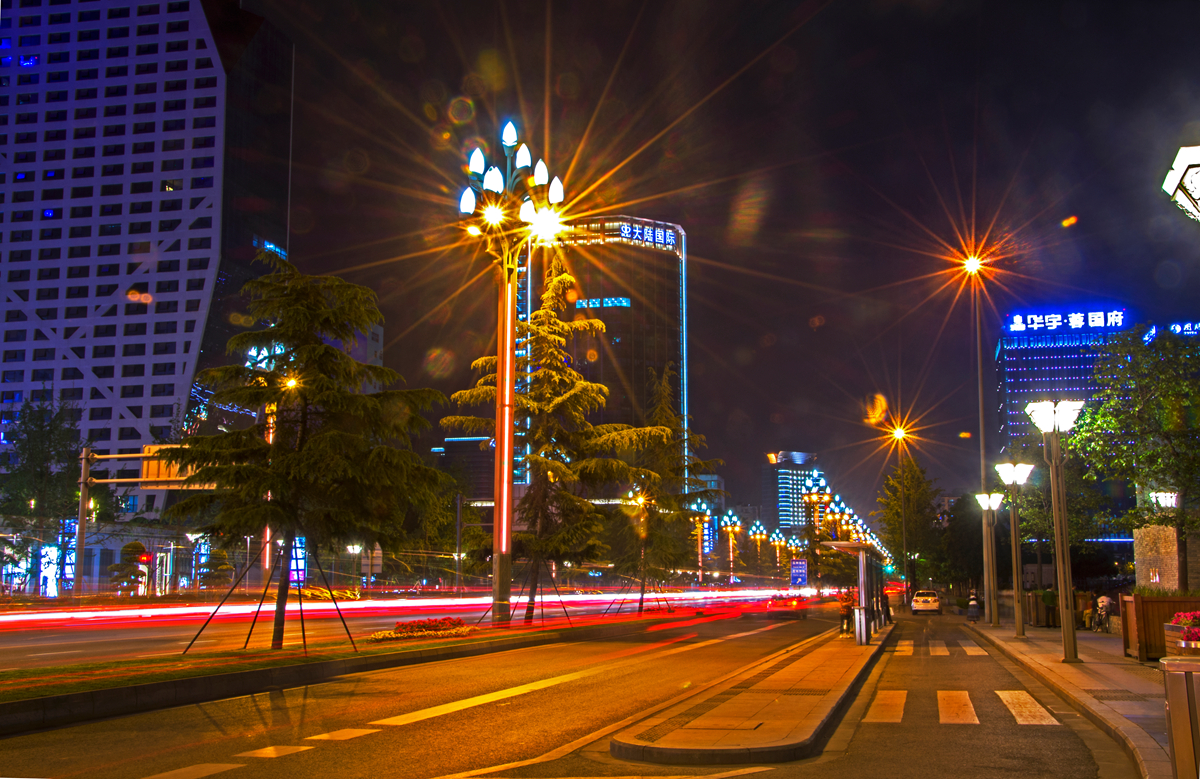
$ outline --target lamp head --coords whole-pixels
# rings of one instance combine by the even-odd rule
[[[514,164],[516,169],[528,167],[532,164],[530,152],[526,144],[522,143],[516,152]]]
[[[537,186],[543,186],[547,184],[549,180],[548,169],[543,160],[539,160],[534,167],[534,184]]]
[[[531,235],[539,244],[548,244],[564,229],[559,214],[551,208],[536,209],[530,224]]]
[[[518,138],[516,128],[512,121],[509,121],[504,127],[502,131],[502,144],[507,147],[511,147],[516,145]]]
[[[473,190],[468,186],[463,192],[460,198],[459,205],[459,210],[461,214],[473,214],[476,206],[476,198]]]
[[[561,180],[556,175],[550,183],[548,191],[548,203],[555,204],[561,203],[564,199],[564,189]]]
[[[492,226],[500,224],[504,219],[504,211],[497,205],[492,204],[486,206],[483,210],[483,218],[486,223]]]
[[[903,427],[897,426],[891,431],[891,435],[894,440],[899,441],[904,440],[907,436],[907,431]]]
[[[491,166],[484,175],[483,182],[483,189],[489,191],[500,193],[504,190],[504,184],[503,175],[497,166]]]
[[[532,223],[535,218],[536,210],[531,200],[526,199],[522,204],[519,211],[519,218],[526,223]]]
[[[1025,410],[1031,419],[1034,425],[1043,433],[1053,432],[1054,428],[1054,403],[1050,401],[1028,403]]]
[[[1062,432],[1068,432],[1074,427],[1080,413],[1085,404],[1084,401],[1059,401],[1055,407],[1054,419],[1056,428]]]
[[[468,170],[469,172],[478,176],[483,175],[485,168],[485,163],[484,156],[480,148],[476,148],[469,157]]]

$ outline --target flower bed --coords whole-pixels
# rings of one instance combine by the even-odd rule
[[[1200,655],[1200,630],[1200,611],[1176,612],[1170,623],[1164,626],[1164,631],[1167,654],[1172,656],[1189,655]]]
[[[427,619],[397,622],[394,630],[377,632],[367,638],[367,642],[379,642],[423,638],[435,638],[460,637],[468,635],[476,630],[475,626],[470,626],[465,623],[460,618],[447,618]]]

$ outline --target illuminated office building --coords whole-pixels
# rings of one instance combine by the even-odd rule
[[[767,462],[762,467],[762,480],[760,520],[770,529],[777,528],[786,534],[797,530],[806,523],[808,507],[804,499],[805,494],[817,490],[828,491],[828,486],[823,474],[817,466],[817,456],[811,453],[782,451],[767,454]]]
[[[260,247],[286,252],[292,44],[262,18],[240,10],[236,2],[189,0],[120,3],[109,0],[24,0],[0,21],[0,199],[3,224],[4,334],[0,421],[11,422],[26,402],[54,398],[77,405],[81,432],[98,454],[125,454],[171,436],[191,404],[204,398],[191,390],[196,370],[230,361],[223,351],[228,337],[253,323],[236,293],[258,271],[251,263]],[[136,493],[126,507],[154,508],[156,493]],[[137,461],[116,461],[119,477],[137,476]],[[113,461],[102,461],[91,473],[102,478]]]
[[[575,318],[594,317],[603,320],[607,331],[600,337],[579,338],[570,347],[574,367],[589,381],[604,384],[610,390],[606,407],[593,415],[593,423],[643,424],[649,410],[651,374],[660,375],[669,367],[675,374],[676,411],[686,417],[688,408],[686,260],[686,236],[681,226],[624,216],[574,220],[571,231],[564,236],[563,251],[567,266],[576,279],[578,299],[573,301]],[[538,293],[527,285],[523,289],[527,301]]]

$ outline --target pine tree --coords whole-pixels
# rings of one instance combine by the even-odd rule
[[[198,566],[198,581],[201,588],[210,590],[223,588],[230,584],[235,568],[230,564],[228,555],[226,551],[218,548],[210,551],[206,560]]]
[[[389,387],[401,378],[391,369],[357,362],[348,352],[357,337],[382,320],[373,291],[334,277],[305,275],[274,254],[263,252],[258,257],[271,271],[245,285],[249,315],[269,326],[233,336],[226,347],[236,364],[202,371],[197,381],[214,387],[213,402],[259,411],[259,422],[243,429],[190,437],[167,457],[192,473],[192,485],[215,485],[213,490],[191,495],[164,512],[169,520],[213,511],[213,519],[202,528],[215,545],[229,545],[269,529],[273,537],[282,538],[281,559],[290,561],[296,537],[305,536],[308,549],[329,549],[349,542],[396,547],[414,524],[445,510],[444,489],[449,479],[422,462],[411,446],[411,434],[429,426],[419,413],[444,399],[440,393],[429,389],[364,392],[364,386]],[[272,648],[282,648],[289,578],[285,573],[278,582]],[[248,353],[267,357],[247,364]]]
[[[517,368],[528,376],[524,389],[515,396],[518,425],[517,451],[529,450],[522,460],[531,482],[515,508],[525,529],[514,534],[514,550],[529,558],[529,598],[524,619],[532,622],[541,566],[546,562],[578,564],[597,559],[606,549],[600,538],[602,514],[587,498],[611,495],[651,478],[650,472],[624,461],[618,454],[633,456],[654,442],[664,440],[670,432],[662,428],[637,428],[620,424],[592,425],[586,417],[604,406],[609,390],[602,384],[587,381],[573,367],[567,347],[574,337],[599,336],[605,329],[599,319],[562,320],[559,313],[569,310],[567,296],[576,282],[564,268],[561,257],[556,252],[547,263],[541,305],[518,330],[525,354]],[[472,365],[483,374],[473,388],[455,393],[451,399],[460,407],[495,405],[496,357],[483,357]],[[441,421],[449,429],[494,434],[494,418],[451,416]]]
[[[880,510],[871,513],[881,520],[884,542],[893,554],[903,556],[906,548],[911,559],[901,569],[905,575],[906,588],[912,587],[917,580],[917,562],[922,555],[927,558],[939,548],[941,539],[934,526],[938,515],[936,503],[942,492],[926,474],[926,470],[910,457],[902,457],[899,464],[885,480],[882,491],[877,500]]]
[[[135,596],[146,574],[140,567],[140,559],[146,552],[146,548],[141,542],[133,541],[122,546],[120,557],[120,562],[109,566],[110,582],[115,588],[118,595]]]
[[[701,515],[689,507],[698,501],[713,502],[721,495],[718,491],[707,489],[697,474],[711,472],[721,460],[700,460],[694,452],[705,447],[705,438],[685,427],[685,420],[676,410],[675,387],[677,376],[669,363],[660,374],[649,368],[651,406],[645,420],[650,427],[668,431],[666,436],[650,440],[636,461],[646,474],[635,490],[638,501],[620,514],[620,525],[613,538],[614,562],[618,571],[632,575],[639,581],[639,614],[644,610],[646,578],[665,578],[667,571],[687,564],[693,557],[696,542],[691,540],[699,531],[694,524]]]

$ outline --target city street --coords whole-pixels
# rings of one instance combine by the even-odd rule
[[[648,715],[649,710],[692,693],[836,625],[836,611],[826,606],[805,622],[740,618],[694,623],[686,619],[662,629],[619,639],[555,645],[347,677],[325,684],[131,716],[5,739],[5,776],[184,779],[226,773],[239,777],[434,777],[492,768],[488,775],[518,777],[745,775],[747,768],[632,764],[609,757],[609,734]],[[1133,779],[1137,772],[1115,743],[1014,667],[971,642],[958,617],[901,617],[889,645],[820,756],[794,763],[760,766],[769,776],[980,776]]]

